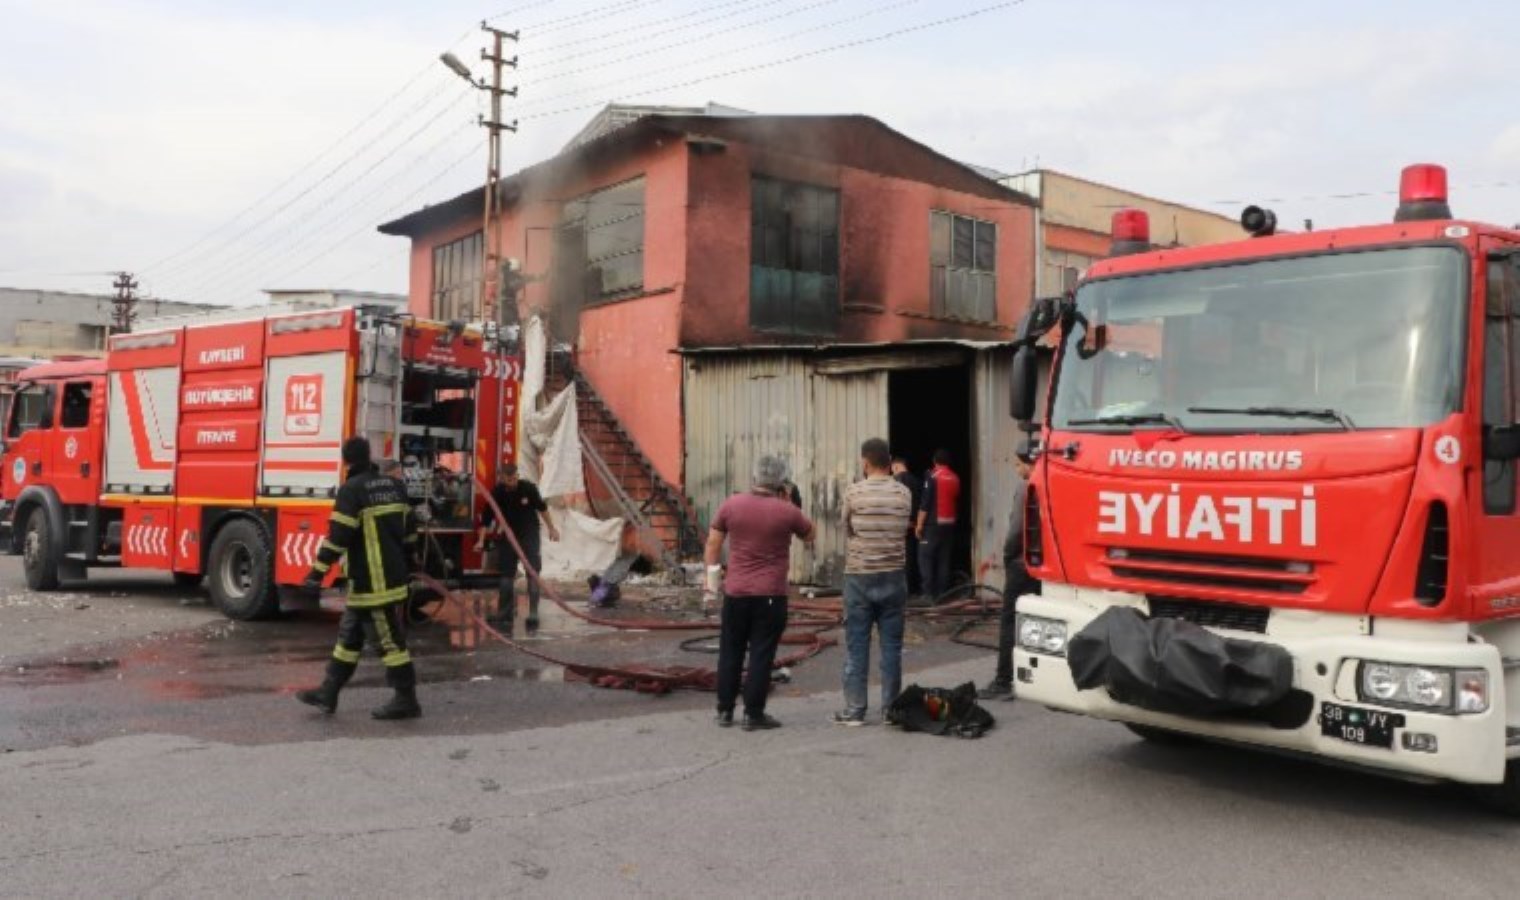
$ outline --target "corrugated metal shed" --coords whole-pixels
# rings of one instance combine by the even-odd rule
[[[795,583],[836,585],[842,582],[845,537],[838,517],[843,490],[858,476],[860,444],[869,437],[887,435],[887,380],[884,370],[831,376],[816,374],[811,360],[798,353],[688,357],[685,366],[686,486],[704,529],[721,502],[734,492],[748,488],[754,461],[764,453],[778,454],[789,460],[807,512],[820,530],[814,551],[793,549],[791,579]]]
[[[888,371],[906,368],[926,368],[969,360],[973,466],[971,484],[972,560],[979,582],[1002,586],[1002,553],[1015,474],[1012,459],[1025,437],[1009,414],[1009,381],[1012,353],[1007,344],[944,346],[878,346],[875,353],[841,352],[845,347],[690,353],[684,356],[686,486],[704,530],[720,503],[732,493],[747,489],[754,460],[763,453],[776,453],[789,459],[808,514],[820,529],[815,551],[793,550],[791,572],[792,582],[836,586],[842,583],[845,537],[838,517],[844,489],[860,476],[859,448],[864,439],[889,436]]]

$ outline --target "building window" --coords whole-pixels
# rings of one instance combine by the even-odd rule
[[[946,212],[930,211],[931,313],[937,316],[991,322],[996,320],[996,303],[995,299],[997,232],[996,224]]]
[[[839,195],[837,190],[755,176],[752,182],[752,257],[750,323],[754,329],[795,334],[833,335],[838,329],[839,291]]]
[[[560,287],[580,290],[580,305],[588,306],[640,292],[644,286],[643,256],[644,238],[645,180],[641,177],[584,196],[566,204],[563,210],[557,247],[570,258],[571,265],[557,266],[557,270],[580,282]]]
[[[433,253],[432,318],[440,320],[471,320],[477,317],[483,271],[483,237],[481,232],[476,232],[463,238],[435,247]]]

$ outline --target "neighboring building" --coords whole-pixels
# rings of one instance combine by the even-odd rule
[[[1073,288],[1083,271],[1108,253],[1112,213],[1128,206],[1146,211],[1150,217],[1153,242],[1159,246],[1189,246],[1237,240],[1244,235],[1236,219],[1046,169],[1038,169],[998,179],[1003,184],[1040,200],[1036,254],[1041,262],[1036,275],[1035,296],[1055,296]]]
[[[519,299],[520,313],[543,312],[556,339],[574,347],[578,371],[648,464],[650,481],[672,486],[691,500],[700,527],[729,492],[746,487],[751,461],[763,451],[789,455],[808,510],[823,528],[818,551],[794,565],[794,581],[836,583],[841,575],[843,540],[837,521],[842,490],[858,475],[860,441],[884,435],[922,467],[938,445],[951,447],[968,485],[967,569],[999,564],[1004,490],[1017,435],[1006,413],[1007,343],[1032,296],[1035,201],[865,116],[649,115],[625,122],[611,110],[561,154],[502,181],[499,255],[516,259],[528,283]],[[411,237],[410,309],[439,319],[478,316],[484,189],[477,189],[381,226],[382,233]]]
[[[41,290],[0,288],[0,356],[47,358],[61,355],[98,356],[103,354],[107,335],[111,332],[114,308],[112,296]],[[152,299],[138,299],[136,308],[139,320],[168,315],[181,315],[216,308],[203,305]]]
[[[265,293],[272,304],[285,304],[302,308],[324,308],[368,306],[381,307],[398,311],[406,311],[408,304],[408,296],[400,294],[334,289],[265,289]]]

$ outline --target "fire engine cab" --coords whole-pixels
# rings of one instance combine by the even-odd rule
[[[1015,663],[1020,696],[1053,708],[1121,722],[1148,740],[1206,738],[1317,757],[1413,779],[1470,783],[1507,811],[1520,812],[1520,276],[1520,231],[1452,218],[1443,168],[1421,164],[1405,169],[1393,224],[1278,235],[1272,214],[1252,206],[1241,218],[1250,238],[1216,246],[1151,249],[1143,212],[1116,213],[1114,254],[1091,267],[1072,296],[1037,301],[1021,330],[1014,366],[1013,416],[1035,419],[1036,351],[1056,347],[1043,417],[1033,425],[1041,452],[1026,499],[1026,561],[1044,591],[1019,598]]]
[[[206,583],[212,599],[227,616],[240,620],[271,616],[281,609],[282,587],[300,584],[316,555],[341,478],[340,445],[353,434],[370,438],[376,457],[401,461],[414,511],[425,524],[424,563],[434,575],[460,580],[483,571],[470,535],[484,500],[476,495],[476,479],[490,483],[500,462],[515,460],[517,362],[478,329],[369,310],[345,308],[314,312],[236,313],[227,321],[197,319],[112,337],[104,359],[44,363],[21,372],[3,433],[0,473],[0,515],[8,551],[21,554],[28,586],[47,591],[98,566],[162,570],[184,584]]]

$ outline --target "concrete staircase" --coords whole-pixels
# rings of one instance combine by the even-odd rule
[[[546,377],[546,393],[553,397],[573,381],[577,390],[577,409],[588,493],[598,515],[618,515],[636,523],[647,551],[657,549],[667,566],[700,559],[703,544],[691,503],[679,490],[665,482],[583,373],[575,369],[568,354],[555,354],[550,360]]]

